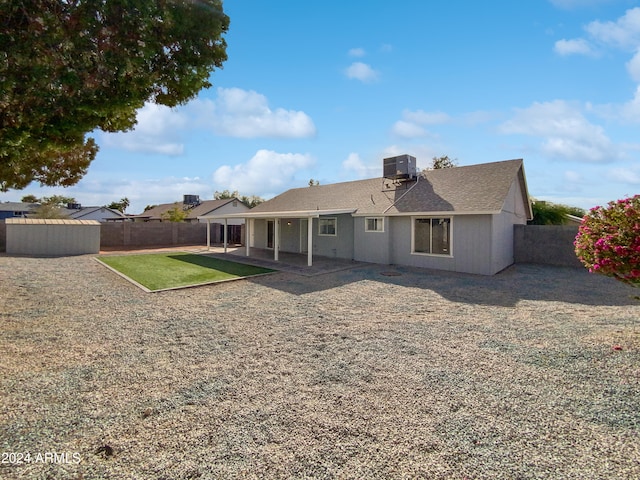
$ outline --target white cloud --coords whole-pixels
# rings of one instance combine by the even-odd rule
[[[584,175],[579,172],[578,172],[570,170],[564,172],[564,178],[567,182],[574,183],[582,183],[584,180]]]
[[[362,48],[353,48],[349,50],[348,54],[352,57],[361,57],[365,56],[366,53],[364,49]]]
[[[560,55],[565,56],[575,54],[590,55],[594,55],[595,53],[591,45],[585,39],[579,38],[570,40],[562,39],[557,41],[554,46],[554,50]]]
[[[393,134],[403,138],[415,138],[424,137],[428,135],[427,130],[421,126],[415,123],[399,120],[392,125],[392,132]]]
[[[627,168],[621,167],[610,170],[607,176],[609,179],[613,181],[631,185],[640,185],[640,167],[635,166],[631,168]]]
[[[540,149],[546,154],[553,157],[586,162],[606,162],[615,160],[620,156],[610,139],[606,136],[602,127],[590,123],[576,106],[563,101],[558,100],[553,102],[535,103],[530,107],[525,109],[517,109],[514,117],[501,125],[499,131],[505,134],[521,134],[542,138]]]
[[[142,213],[146,205],[150,205],[182,201],[183,195],[188,194],[200,195],[200,199],[213,199],[213,190],[210,182],[197,177],[167,177],[143,180],[127,180],[99,178],[90,172],[76,185],[69,187],[32,187],[24,191],[19,192],[20,196],[32,193],[38,197],[56,195],[61,195],[73,197],[84,206],[102,206],[126,197],[131,201],[126,213],[137,214]]]
[[[349,173],[354,173],[358,179],[378,177],[381,163],[376,167],[369,166],[363,161],[357,153],[350,153],[348,157],[342,163],[343,170]]]
[[[284,138],[297,138],[314,136],[316,132],[315,124],[305,112],[279,108],[274,111],[269,108],[268,102],[265,96],[254,91],[248,91],[237,88],[217,88],[218,96],[216,100],[195,100],[194,105],[194,112],[198,113],[199,120],[202,125],[212,129],[217,135],[245,138],[267,137]]]
[[[356,79],[366,83],[371,82],[377,80],[379,75],[370,65],[360,62],[354,62],[344,71],[348,78],[352,79]]]
[[[173,156],[183,155],[184,146],[179,132],[187,126],[187,118],[181,111],[164,106],[151,103],[147,103],[137,113],[137,123],[133,131],[112,133],[102,132],[100,136],[103,144],[108,147],[124,149],[128,151],[158,154]]]
[[[450,121],[450,117],[448,114],[441,112],[426,112],[422,110],[413,111],[405,110],[403,113],[403,118],[409,121],[424,125],[431,125],[447,123]]]
[[[623,105],[620,109],[620,116],[625,120],[633,122],[640,122],[640,86],[638,86],[634,95],[633,99]]]
[[[626,65],[627,70],[634,81],[640,83],[640,48]]]
[[[218,168],[213,175],[215,187],[220,190],[228,189],[232,191],[237,190],[241,194],[268,197],[281,193],[285,190],[294,186],[297,173],[313,166],[315,162],[309,154],[280,153],[264,149],[259,151],[246,163],[233,166],[225,165]]]
[[[424,127],[424,125],[434,125],[448,123],[451,119],[448,114],[441,112],[426,112],[422,110],[411,111],[405,109],[402,114],[402,120],[396,121],[392,127],[392,133],[403,138],[416,138],[428,136],[429,132]]]
[[[606,22],[594,21],[588,24],[585,29],[593,38],[605,44],[611,45],[622,48],[636,48],[640,43],[640,6],[632,9],[627,10],[624,15],[614,22],[610,21]]]

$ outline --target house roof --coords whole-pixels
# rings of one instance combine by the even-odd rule
[[[40,206],[40,203],[11,202],[0,202],[0,211],[13,211],[28,212]]]
[[[355,215],[398,215],[416,213],[448,212],[461,214],[480,213],[497,213],[502,210],[514,179],[520,184],[523,202],[530,218],[530,206],[522,159],[488,163],[428,171],[416,181],[394,185],[392,180],[378,178],[356,181],[291,189],[253,208],[247,216],[258,217],[276,213],[280,216],[290,216],[295,212],[305,213],[300,216],[313,216],[314,211],[319,213],[329,211],[349,211]]]
[[[72,209],[66,208],[62,211],[71,218],[74,219],[80,219],[97,211],[102,211],[103,214],[109,212],[114,218],[119,217],[124,218],[125,216],[123,213],[117,210],[106,207],[96,206],[90,206],[88,207],[82,207],[78,209]]]
[[[188,210],[188,214],[186,218],[195,220],[197,217],[206,215],[234,201],[242,202],[236,198],[231,198],[227,199],[206,200],[193,207]],[[173,202],[175,203],[170,203],[158,205],[138,215],[133,215],[132,218],[150,219],[157,220],[161,220],[163,215],[174,208],[176,206],[183,207],[183,202]]]

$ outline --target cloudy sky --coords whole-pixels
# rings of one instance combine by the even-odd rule
[[[44,189],[35,183],[24,190],[0,193],[0,201],[18,201],[24,194],[73,196],[84,205],[103,205],[127,196],[131,203],[128,213],[140,213],[146,205],[179,201],[185,193],[211,200],[215,191],[228,189],[269,198],[287,189],[306,185],[312,177],[322,184],[380,176],[384,157],[405,153],[416,155],[419,167],[426,167],[434,156],[446,155],[465,165],[523,157],[530,194],[535,198],[587,208],[640,192],[640,7],[630,0],[540,0],[520,2],[502,0],[433,2],[418,0],[331,0],[307,2],[296,0],[226,0],[224,9],[232,21],[227,39],[229,61],[211,76],[214,86],[189,103],[173,110],[148,104],[139,112],[136,130],[125,133],[93,133],[101,149],[86,176],[76,187]]]

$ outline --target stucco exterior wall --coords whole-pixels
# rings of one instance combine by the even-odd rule
[[[452,256],[416,254],[411,254],[412,217],[391,217],[391,248],[390,263],[451,271],[490,275],[494,273],[491,261],[491,215],[461,215],[452,217],[452,232],[451,236],[452,246]]]
[[[337,220],[336,236],[319,235],[318,230],[319,223],[317,218],[313,218],[313,254],[328,257],[337,258],[354,259],[354,225],[353,218],[350,214],[334,215]]]
[[[93,220],[68,220],[46,219],[6,219],[6,250],[8,254],[48,256],[74,255],[100,253],[100,223]]]
[[[391,263],[390,257],[392,249],[391,238],[391,231],[393,223],[391,218],[384,218],[383,223],[383,232],[366,232],[366,217],[354,217],[354,260],[359,261],[383,264],[387,264]]]

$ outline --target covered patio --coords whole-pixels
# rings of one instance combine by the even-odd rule
[[[240,263],[244,263],[309,277],[319,275],[345,270],[361,266],[368,265],[365,263],[344,259],[316,256],[312,266],[307,265],[307,255],[287,252],[280,252],[279,261],[274,261],[272,251],[258,248],[252,248],[250,257],[246,256],[244,247],[228,246],[225,252],[224,247],[214,246],[202,251],[197,252],[202,255],[208,255]]]
[[[254,247],[253,242],[252,220],[264,220],[273,222],[273,237],[272,242],[273,248],[268,248],[266,251],[272,254],[273,262],[279,262],[281,253],[281,228],[283,221],[289,222],[295,219],[306,223],[306,232],[300,232],[305,235],[306,244],[304,253],[307,267],[313,267],[313,220],[325,216],[348,214],[354,213],[355,209],[334,209],[330,210],[315,210],[270,212],[266,213],[254,212],[247,212],[240,214],[232,214],[212,216],[199,216],[198,220],[207,222],[207,249],[211,249],[210,226],[212,220],[224,221],[224,232],[223,247],[224,253],[228,253],[229,247],[227,235],[227,223],[229,219],[244,219],[245,225],[245,240],[244,255],[251,258]],[[300,256],[300,253],[293,252],[294,255]]]

